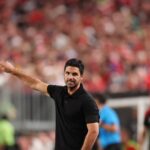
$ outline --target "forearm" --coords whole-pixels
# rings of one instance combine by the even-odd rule
[[[101,123],[100,127],[101,127],[108,131],[113,132],[114,132],[118,130],[118,127],[115,125],[110,125],[102,123]]]
[[[30,76],[23,72],[23,70],[19,69],[15,67],[8,72],[8,73],[12,73],[11,74],[17,77],[30,87],[34,89],[36,89],[36,85],[40,80],[37,79],[31,76]]]
[[[82,147],[81,150],[91,150],[97,138],[98,134],[97,132],[93,132],[93,133],[88,132],[86,136]]]

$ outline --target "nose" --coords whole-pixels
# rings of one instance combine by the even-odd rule
[[[73,75],[71,74],[69,74],[68,77],[69,79],[73,79]]]
[[[70,73],[68,77],[71,78],[73,77]]]

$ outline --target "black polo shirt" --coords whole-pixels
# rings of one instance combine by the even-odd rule
[[[67,91],[67,87],[66,86],[48,85],[48,86],[47,90],[51,97],[54,99],[56,108],[56,135],[55,150],[80,150],[83,144],[85,137],[87,133],[87,128],[86,124],[89,123],[99,122],[99,116],[98,109],[95,102],[91,96],[85,91],[82,85],[80,87],[73,95],[69,95]]]

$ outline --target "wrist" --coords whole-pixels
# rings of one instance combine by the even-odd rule
[[[10,68],[9,73],[10,73],[14,75],[18,75],[20,72],[20,70],[16,67],[12,67],[14,68]]]

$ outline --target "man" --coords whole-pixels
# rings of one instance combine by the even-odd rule
[[[99,144],[102,148],[104,150],[121,150],[121,141],[120,126],[119,119],[115,111],[107,105],[107,100],[105,96],[101,94],[97,95],[96,93],[94,96],[99,109],[100,119],[100,127],[99,140]]]
[[[1,70],[14,75],[26,83],[30,87],[43,93],[47,94],[53,98],[55,102],[56,110],[56,137],[55,150],[91,150],[94,143],[98,135],[99,129],[98,123],[99,119],[98,109],[95,102],[92,98],[84,89],[82,83],[83,77],[84,67],[83,63],[79,60],[73,58],[67,61],[64,68],[64,80],[67,86],[49,85],[33,77],[28,75],[21,70],[13,66],[12,64],[8,63],[1,62],[0,65]]]

